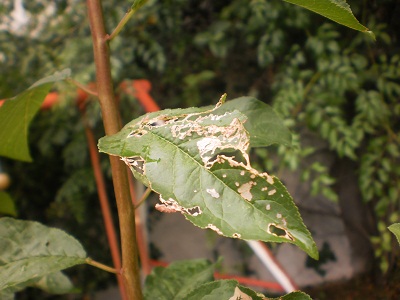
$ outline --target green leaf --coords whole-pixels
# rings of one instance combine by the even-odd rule
[[[266,173],[260,173],[251,167],[247,153],[249,145],[249,135],[243,124],[248,118],[237,110],[224,112],[222,115],[216,114],[216,110],[195,109],[189,110],[169,110],[146,115],[129,123],[116,135],[104,137],[98,142],[100,151],[120,157],[131,169],[135,176],[154,191],[160,194],[160,203],[155,206],[158,210],[166,212],[180,212],[197,227],[211,229],[222,235],[229,237],[270,242],[288,242],[297,245],[311,256],[317,259],[318,255],[316,246],[304,224],[291,196],[277,178]]]
[[[42,79],[35,83],[28,89],[13,98],[7,99],[0,108],[0,156],[5,156],[11,158],[29,162],[32,161],[28,145],[28,127],[33,118],[38,111],[44,99],[54,82],[66,79],[70,76],[70,70],[66,69],[51,76]]]
[[[46,275],[41,278],[35,278],[25,282],[7,288],[0,291],[0,299],[14,299],[14,294],[28,287],[33,287],[41,289],[49,293],[54,294],[58,294],[75,293],[79,291],[78,289],[74,288],[69,278],[61,272],[56,272]]]
[[[75,292],[77,291],[70,280],[66,275],[61,272],[57,272],[46,275],[32,285],[34,287],[39,288],[47,292],[47,293],[56,294],[62,294]]]
[[[396,237],[399,244],[400,244],[400,223],[395,223],[391,225],[388,228]]]
[[[239,299],[248,300],[261,300],[266,299],[263,294],[258,294],[250,289],[239,285],[237,281],[233,280],[219,280],[204,284],[193,291],[184,299],[188,299],[205,300],[220,299],[235,300]]]
[[[0,214],[4,214],[12,216],[16,216],[17,214],[14,202],[9,194],[5,192],[1,191],[0,192]]]
[[[311,0],[282,0],[305,8],[323,16],[336,22],[340,24],[348,27],[362,32],[367,33],[375,40],[375,35],[367,28],[359,23],[359,22],[355,17],[352,12],[349,5],[347,4],[345,0],[317,0],[319,1]]]
[[[167,268],[161,267],[154,268],[151,274],[147,276],[144,288],[144,293],[145,299],[156,299],[160,300],[181,299],[189,299],[186,295],[199,286],[205,283],[213,280],[214,265],[206,260],[193,260],[189,261],[185,261],[175,262],[169,265]]]
[[[251,147],[264,147],[273,144],[281,144],[287,146],[291,146],[291,133],[284,124],[282,120],[269,105],[252,97],[241,97],[226,102],[226,103],[216,110],[215,113],[220,114],[223,112],[232,111],[236,109],[246,116],[248,120],[244,123],[245,129],[250,133],[250,143]]]
[[[282,297],[271,299],[272,300],[307,300],[312,300],[312,298],[308,295],[305,293],[299,291],[295,291]]]
[[[5,300],[14,300],[15,296],[14,298],[14,292],[4,290],[0,290],[0,299]]]
[[[23,284],[30,285],[32,281],[47,275],[75,265],[85,263],[86,254],[80,243],[75,239],[61,230],[47,227],[37,222],[17,220],[12,218],[5,217],[0,219],[0,290],[19,287]]]

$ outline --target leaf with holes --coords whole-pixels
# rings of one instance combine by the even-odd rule
[[[284,124],[282,120],[275,112],[272,107],[253,97],[241,97],[226,102],[226,103],[218,108],[215,113],[220,115],[228,111],[238,110],[247,117],[244,127],[250,133],[250,147],[263,147],[275,144],[279,144],[287,146],[291,146],[291,134],[287,127]]]
[[[368,34],[375,40],[375,35],[367,28],[359,23],[360,22],[356,19],[351,10],[349,4],[347,4],[346,0],[317,0],[319,1],[311,0],[282,0],[305,8],[323,16],[336,22],[340,24],[348,27]]]
[[[28,89],[13,98],[7,99],[0,108],[0,156],[5,156],[11,158],[29,162],[32,161],[28,145],[28,127],[33,118],[38,111],[42,103],[54,82],[64,80],[70,76],[70,70],[66,69],[51,76],[42,79],[37,82]]]
[[[22,286],[30,286],[34,283],[44,286],[49,284],[37,282],[37,279],[41,278],[53,273],[72,266],[85,263],[86,258],[86,254],[80,243],[75,239],[61,230],[47,227],[37,222],[17,220],[12,218],[5,217],[0,219],[0,291],[5,290],[6,292]],[[54,277],[52,278],[42,279],[54,281]]]
[[[229,237],[270,242],[287,242],[295,244],[314,258],[318,257],[317,248],[302,220],[297,208],[287,190],[277,178],[266,173],[260,173],[251,166],[248,154],[250,138],[244,124],[247,120],[246,116],[237,110],[227,111],[222,114],[214,113],[222,104],[221,100],[215,109],[206,110],[202,109],[168,110],[146,115],[129,123],[117,134],[99,139],[99,150],[119,157],[128,165],[135,176],[154,191],[160,194],[160,203],[156,205],[157,209],[164,212],[180,212],[196,226],[213,230],[219,234]]]

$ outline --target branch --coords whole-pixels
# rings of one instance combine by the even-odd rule
[[[122,276],[123,276],[128,299],[133,300],[139,300],[143,299],[141,291],[140,278],[140,271],[138,261],[138,253],[135,229],[135,216],[133,206],[130,197],[129,185],[126,167],[118,157],[110,156],[111,167],[113,176],[114,191],[116,199],[120,226],[122,257]],[[111,135],[117,133],[121,127],[121,123],[112,83],[109,48],[107,41],[103,16],[103,12],[100,0],[87,0],[88,13],[93,42],[94,57],[96,68],[96,75],[97,91],[102,113],[104,126],[106,135]]]
[[[121,20],[117,26],[111,34],[112,35],[107,35],[107,40],[111,40],[118,35],[123,28],[129,20],[139,8],[143,6],[148,0],[135,0],[133,5],[132,6],[124,16]]]

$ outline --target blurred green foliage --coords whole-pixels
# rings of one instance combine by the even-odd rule
[[[398,33],[400,25],[395,13],[400,7],[395,0],[353,2],[352,9],[362,20],[376,35],[376,44],[368,36],[340,26],[298,7],[279,1],[256,0],[202,1],[186,0],[149,0],[112,42],[112,70],[116,86],[124,79],[147,78],[153,83],[152,94],[162,108],[213,104],[226,91],[229,98],[245,95],[255,96],[271,104],[294,132],[294,146],[289,149],[282,146],[275,149],[281,161],[272,160],[273,153],[260,149],[256,152],[270,172],[275,173],[284,168],[301,171],[303,181],[310,183],[313,195],[320,194],[334,201],[339,201],[334,188],[335,179],[327,162],[319,161],[306,166],[302,162],[316,152],[317,148],[304,142],[304,132],[312,132],[316,140],[326,143],[333,154],[339,158],[348,158],[356,162],[360,190],[366,204],[374,213],[378,234],[371,239],[383,269],[388,269],[394,261],[392,237],[379,230],[399,220],[400,166],[399,162],[400,68]],[[106,243],[80,114],[74,104],[75,87],[59,83],[58,88],[64,99],[54,108],[38,115],[31,129],[31,141],[35,165],[7,161],[13,180],[11,190],[22,218],[39,220],[62,227],[79,239],[94,258],[106,262],[110,256],[104,251]],[[26,8],[31,16],[30,23],[20,30],[9,31],[5,26],[11,22],[12,0],[4,0],[0,6],[1,17],[0,44],[0,98],[12,97],[40,78],[67,67],[72,68],[72,77],[84,84],[95,80],[91,40],[84,1],[59,0],[51,3],[43,0],[25,1]],[[108,31],[112,30],[132,4],[128,1],[105,0],[104,4]],[[122,96],[120,100],[125,123],[144,112],[132,97]],[[98,138],[103,135],[98,104],[90,101],[86,115]],[[88,276],[94,280],[83,289],[99,288],[111,276],[97,272]],[[79,270],[75,278],[82,278],[87,270]],[[104,158],[104,169],[109,177],[108,164]]]

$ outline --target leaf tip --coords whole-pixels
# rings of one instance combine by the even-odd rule
[[[376,41],[376,37],[374,33],[372,31],[368,30],[364,32],[369,36],[369,38],[370,36],[375,43]]]

